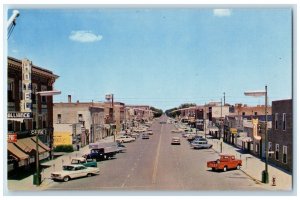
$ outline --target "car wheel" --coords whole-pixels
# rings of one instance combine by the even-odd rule
[[[223,171],[226,172],[227,170],[227,166],[224,166]]]
[[[65,176],[63,179],[64,182],[67,182],[71,179],[70,178],[69,176]]]
[[[241,167],[241,165],[237,165],[237,168],[235,168],[239,170]]]
[[[87,177],[91,177],[92,175],[93,174],[89,173],[88,172]]]
[[[212,171],[215,171],[215,168],[212,168]]]

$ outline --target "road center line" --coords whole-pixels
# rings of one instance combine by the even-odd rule
[[[158,164],[158,160],[159,156],[161,143],[162,133],[162,129],[163,125],[162,124],[160,131],[160,136],[158,146],[155,160],[153,173],[152,178],[152,184],[155,184],[156,182],[156,177]]]

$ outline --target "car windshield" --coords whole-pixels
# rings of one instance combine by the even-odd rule
[[[74,167],[72,166],[63,166],[63,170],[66,171],[73,171],[74,169]]]

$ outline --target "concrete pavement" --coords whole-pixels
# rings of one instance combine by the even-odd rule
[[[259,158],[256,157],[251,154],[247,153],[243,153],[239,148],[232,146],[218,139],[208,139],[209,143],[213,144],[213,148],[217,153],[222,154],[231,154],[236,156],[236,158],[241,159],[243,163],[241,170],[242,171],[258,183],[264,188],[269,190],[284,191],[292,191],[292,175],[288,173],[277,167],[268,164],[269,179],[269,183],[267,184],[261,182],[262,172],[265,168],[265,162]],[[273,186],[272,178],[275,178],[275,186]],[[221,142],[222,144],[222,151],[221,148]]]

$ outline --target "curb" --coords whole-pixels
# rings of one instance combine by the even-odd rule
[[[258,184],[262,185],[262,182],[252,176],[245,171],[241,169],[239,170],[241,171],[246,175],[249,177]]]

